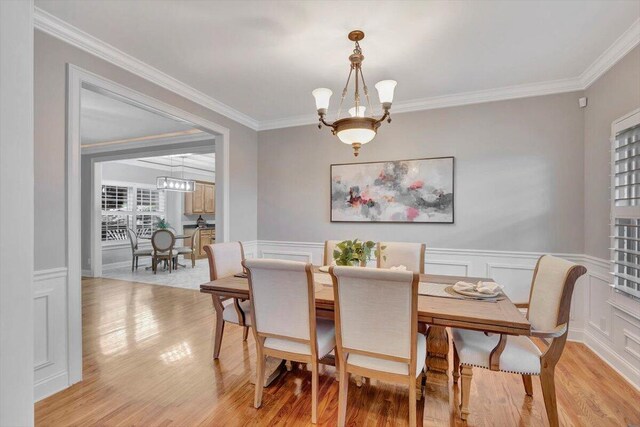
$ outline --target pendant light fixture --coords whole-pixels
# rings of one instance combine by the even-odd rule
[[[184,156],[182,156],[182,173],[180,178],[173,178],[173,156],[170,156],[170,166],[171,170],[170,175],[172,176],[158,176],[156,180],[157,188],[159,190],[173,191],[180,192],[191,192],[195,191],[195,180],[184,179]]]
[[[391,122],[390,111],[393,99],[394,91],[397,82],[393,80],[382,80],[375,85],[384,114],[379,118],[374,117],[367,86],[362,71],[362,63],[364,59],[359,43],[364,37],[364,31],[356,30],[349,33],[348,38],[356,44],[353,53],[349,56],[350,70],[341,98],[336,120],[332,123],[325,121],[332,91],[326,88],[315,89],[312,93],[315,99],[320,122],[317,127],[321,128],[323,124],[332,129],[332,133],[338,137],[343,143],[352,145],[354,152],[354,156],[358,156],[361,146],[369,142],[375,138],[378,129],[383,121]],[[354,106],[348,110],[349,116],[340,119],[343,103],[347,94],[349,84],[353,75],[355,81],[354,96]],[[366,102],[366,106],[362,103],[360,88],[360,83]],[[368,106],[369,116],[364,115]]]

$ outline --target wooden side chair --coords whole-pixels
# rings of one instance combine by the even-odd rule
[[[404,265],[408,271],[417,272],[424,275],[425,255],[426,244],[417,243],[394,242],[379,242],[377,245],[377,253],[382,255],[377,257],[377,268],[389,268]]]
[[[164,229],[159,229],[154,232],[151,238],[152,248],[153,246],[152,265],[154,273],[155,275],[157,271],[158,262],[163,260],[168,262],[169,274],[172,270],[173,250],[175,243],[175,236],[171,231]]]
[[[244,257],[243,247],[241,242],[229,242],[225,243],[217,243],[203,246],[208,258],[210,277],[211,281],[243,273],[244,270],[242,264]],[[223,302],[229,299],[212,295],[212,299],[216,314],[216,328],[214,340],[214,345],[213,358],[218,359],[220,352],[225,323],[227,322],[239,325],[244,327],[243,336],[243,341],[246,341],[251,323],[249,314],[251,310],[249,300],[239,300],[233,297],[233,303],[225,306],[224,307]]]
[[[138,262],[140,256],[147,256],[152,257],[153,248],[143,249],[138,249],[138,241],[136,233],[131,228],[127,228],[127,231],[131,247],[132,253],[132,272],[138,268]]]
[[[426,355],[426,337],[418,332],[417,308],[419,276],[418,272],[380,270],[355,267],[337,267],[330,268],[333,284],[335,307],[336,336],[339,372],[339,389],[338,426],[344,426],[346,422],[347,400],[349,374],[356,375],[404,384],[409,387],[409,416],[410,426],[415,426],[417,421],[416,394],[416,379],[423,374]]]
[[[180,255],[190,255],[191,258],[192,268],[195,268],[196,254],[200,240],[200,234],[201,230],[200,228],[196,228],[193,233],[190,237],[188,246],[179,247],[175,249],[175,253],[176,259],[174,260],[174,264],[177,269],[177,257]]]
[[[545,345],[543,353],[528,336],[508,336],[504,334],[499,335],[461,329],[452,329],[454,348],[454,383],[462,375],[461,394],[461,419],[466,420],[470,414],[469,401],[473,367],[513,373],[522,375],[525,391],[528,396],[533,396],[532,375],[539,375],[548,419],[551,427],[559,426],[554,377],[554,370],[564,348],[568,333],[571,299],[576,280],[587,272],[585,267],[556,257],[545,255],[538,260],[534,273],[529,297],[527,316],[532,326],[531,336],[541,338]]]
[[[264,380],[265,357],[270,356],[310,364],[312,371],[312,423],[317,423],[318,387],[318,372],[319,360],[331,352],[335,347],[335,330],[333,321],[325,319],[316,319],[315,298],[312,265],[294,261],[263,259],[253,259],[242,262],[248,271],[252,321],[257,353],[256,385],[254,405],[258,409],[261,405]]]

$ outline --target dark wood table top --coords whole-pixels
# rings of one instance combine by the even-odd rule
[[[420,322],[447,327],[456,327],[498,333],[517,335],[530,335],[531,325],[522,313],[508,297],[494,302],[465,299],[459,299],[419,295],[418,300],[418,318]],[[249,299],[248,279],[231,276],[200,285],[200,292],[222,296]],[[332,286],[326,284],[315,282],[316,309],[319,315],[332,313],[334,308],[334,298]],[[454,284],[459,281],[491,281],[491,279],[472,277],[420,274],[420,282],[447,284]],[[329,275],[319,272],[315,267],[313,275]]]

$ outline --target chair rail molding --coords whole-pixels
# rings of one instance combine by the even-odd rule
[[[584,254],[568,253],[557,253],[553,255],[587,266],[588,274],[580,278],[574,292],[570,319],[569,340],[583,343],[634,386],[640,390],[640,302],[617,293],[611,288],[610,261]],[[463,275],[479,277],[492,277],[519,296],[527,297],[536,261],[543,253],[533,252],[438,248],[427,248],[425,259],[425,272],[435,274]],[[305,242],[258,240],[255,244],[257,256],[298,260],[318,264],[322,262],[324,242]]]

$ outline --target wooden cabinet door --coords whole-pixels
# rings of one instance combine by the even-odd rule
[[[192,213],[204,213],[204,189],[205,185],[201,183],[195,183],[195,191],[193,192]]]
[[[215,185],[211,184],[205,184],[204,187],[204,212],[212,214],[215,213]]]
[[[199,255],[207,255],[204,251],[204,246],[212,244],[213,242],[212,243],[211,233],[207,231],[201,231],[200,237],[199,250]]]
[[[193,193],[191,192],[187,192],[184,196],[184,215],[188,215],[193,213]]]

